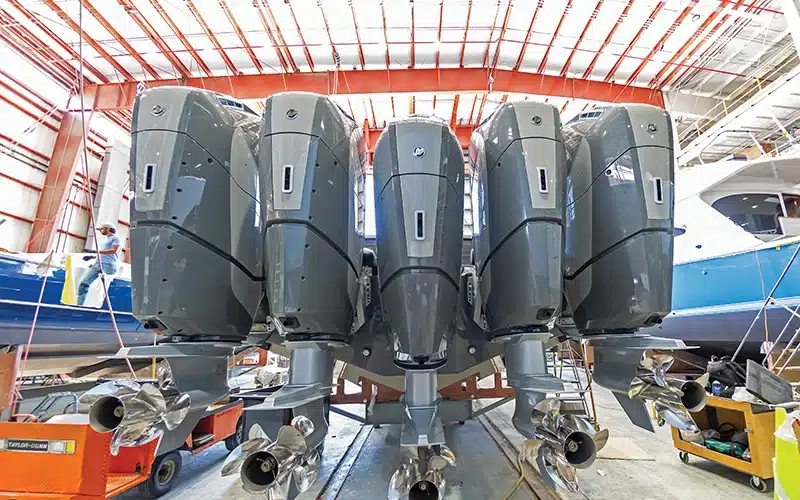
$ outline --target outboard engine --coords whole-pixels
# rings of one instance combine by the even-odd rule
[[[405,407],[400,440],[401,446],[425,448],[432,445],[442,445],[445,441],[439,406],[436,370],[447,362],[447,350],[456,326],[463,232],[464,164],[463,152],[458,140],[446,122],[430,117],[412,116],[389,122],[376,144],[374,158],[374,191],[376,211],[376,234],[380,298],[390,333],[390,343],[396,365],[406,370],[404,394],[401,400]]]
[[[131,206],[131,236],[133,313],[146,327],[158,329],[164,334],[190,337],[211,336],[216,339],[244,340],[249,332],[262,294],[260,280],[262,273],[261,227],[258,202],[258,173],[255,153],[258,143],[259,117],[244,105],[214,92],[181,87],[162,87],[143,91],[137,96],[132,120],[131,185],[135,193]]]
[[[476,200],[477,211],[473,237],[475,264],[487,329],[493,336],[531,330],[546,331],[546,325],[554,320],[561,306],[562,296],[563,221],[566,184],[566,158],[558,109],[551,105],[529,101],[502,104],[474,133],[470,145],[470,161],[473,169],[472,192]]]
[[[265,263],[265,288],[270,314],[275,325],[288,340],[334,339],[344,340],[350,337],[356,310],[363,238],[364,200],[357,197],[363,190],[366,147],[361,129],[327,97],[311,93],[287,92],[271,96],[266,100],[259,157],[265,225],[264,239]]]
[[[390,122],[376,143],[374,157],[374,192],[376,212],[376,233],[381,299],[390,327],[395,363],[405,369],[434,369],[443,365],[447,356],[447,348],[455,329],[463,234],[464,158],[458,139],[446,123],[433,117],[413,116]]]
[[[577,329],[582,332],[630,332],[638,328],[657,324],[671,311],[673,247],[673,185],[675,162],[672,120],[665,110],[648,105],[626,104],[584,113],[563,127],[569,158],[567,204],[565,286],[566,298]]]
[[[263,403],[248,408],[248,422],[256,423],[269,435],[278,439],[271,444],[256,436],[242,445],[235,456],[250,451],[250,457],[241,464],[243,484],[247,491],[282,490],[284,498],[291,485],[301,492],[312,485],[319,469],[319,455],[314,451],[322,445],[328,429],[326,397],[332,393],[333,350],[348,343],[358,325],[360,308],[364,209],[364,168],[366,149],[362,129],[327,97],[312,93],[284,92],[266,99],[259,155],[259,166],[264,223],[265,281],[264,285],[271,329],[277,329],[290,353],[289,381],[281,389],[266,396]],[[292,427],[282,426],[292,420]]]

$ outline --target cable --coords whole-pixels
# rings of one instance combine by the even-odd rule
[[[510,500],[511,498],[517,490],[524,480],[524,475],[521,457],[521,454],[517,456],[517,462],[519,469],[519,477],[511,489],[504,498],[504,500]]]

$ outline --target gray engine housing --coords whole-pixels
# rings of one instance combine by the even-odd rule
[[[565,293],[576,327],[583,332],[610,331],[627,331],[659,323],[671,310],[673,256],[674,178],[675,158],[672,119],[664,109],[646,105],[626,104],[585,113],[564,126],[564,132],[569,158],[565,260]]]
[[[455,328],[463,230],[464,162],[462,149],[456,136],[445,122],[432,117],[412,116],[389,122],[376,144],[374,158],[374,193],[376,212],[376,233],[381,302],[391,330],[390,340],[396,363],[406,367],[440,366],[446,360],[447,348]]]
[[[566,157],[558,110],[551,105],[529,101],[502,104],[474,133],[470,145],[470,161],[472,168],[472,191],[474,212],[473,231],[474,256],[487,327],[493,334],[506,333],[541,327],[554,320],[562,302],[563,219],[566,187]]]
[[[265,101],[259,163],[264,218],[265,289],[270,315],[285,335],[350,336],[356,308],[364,233],[364,164],[366,160],[366,147],[361,129],[328,98],[322,95],[300,92],[286,92],[271,96]]]
[[[133,314],[147,326],[160,329],[167,335],[205,335],[244,339],[249,331],[261,297],[262,254],[258,200],[258,175],[256,158],[259,124],[259,117],[243,105],[213,92],[182,87],[161,87],[144,91],[137,97],[133,112],[130,168],[132,189],[136,192],[131,204],[131,237]]]

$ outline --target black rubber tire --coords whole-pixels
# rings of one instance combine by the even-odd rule
[[[179,451],[171,451],[159,457],[157,457],[153,464],[150,476],[147,480],[139,486],[139,491],[142,497],[147,498],[158,498],[170,491],[175,479],[180,472],[182,464],[182,459]]]
[[[768,493],[772,491],[772,485],[770,480],[764,479],[754,476],[752,476],[749,481],[750,487],[759,492],[764,493]]]
[[[690,463],[689,462],[689,455],[688,453],[684,451],[680,451],[679,453],[679,457],[682,462],[686,464]]]
[[[224,440],[225,446],[228,451],[232,451],[235,449],[245,441],[244,420],[243,416],[238,420],[234,434],[230,436]]]

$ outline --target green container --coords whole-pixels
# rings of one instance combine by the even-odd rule
[[[794,499],[800,499],[800,454],[797,443],[791,443],[783,440],[776,437],[775,455],[775,491],[774,498],[778,499],[782,498],[779,494],[780,490],[784,494],[783,498]],[[776,420],[776,428],[783,424],[786,419],[786,411],[778,407],[775,412]]]

